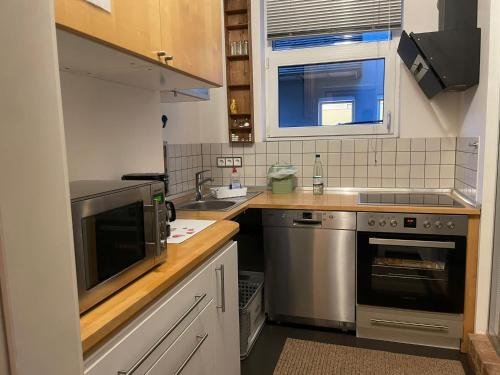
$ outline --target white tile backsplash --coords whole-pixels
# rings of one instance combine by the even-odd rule
[[[478,140],[474,138],[427,138],[379,139],[350,139],[260,142],[243,146],[233,146],[227,143],[172,145],[168,148],[171,193],[178,193],[194,188],[194,174],[201,169],[210,169],[214,178],[214,185],[228,184],[232,168],[216,168],[216,156],[243,156],[243,164],[240,176],[247,186],[265,186],[268,167],[279,161],[289,163],[297,167],[297,186],[311,186],[314,160],[316,154],[320,154],[324,170],[324,180],[328,187],[351,187],[450,188],[454,187],[461,191],[475,196],[477,181],[477,149],[472,145]]]

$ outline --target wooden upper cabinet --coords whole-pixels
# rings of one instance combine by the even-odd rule
[[[55,18],[58,25],[118,47],[131,52],[153,59],[157,60],[157,53],[161,48],[160,9],[160,0],[112,0],[112,12],[110,13],[83,0],[55,0]]]
[[[221,0],[160,0],[161,36],[161,46],[168,56],[173,56],[172,60],[168,61],[168,65],[185,72],[221,86],[223,85],[222,44]]]

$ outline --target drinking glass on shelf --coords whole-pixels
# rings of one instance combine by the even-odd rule
[[[238,42],[234,41],[232,43],[231,41],[230,50],[230,54],[233,55],[237,55],[237,46]]]
[[[248,40],[245,40],[241,42],[242,44],[241,54],[244,55],[248,55]]]

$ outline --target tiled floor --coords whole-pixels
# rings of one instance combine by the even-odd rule
[[[294,338],[364,348],[369,349],[391,351],[391,352],[446,359],[452,359],[461,361],[467,375],[473,375],[468,365],[466,355],[453,350],[442,349],[373,340],[356,338],[354,333],[345,333],[335,330],[314,329],[309,327],[276,325],[267,324],[264,328],[249,357],[242,362],[242,375],[272,375],[282,349],[287,338]]]

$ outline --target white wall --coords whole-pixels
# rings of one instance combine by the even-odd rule
[[[81,374],[83,370],[74,256],[68,181],[55,35],[53,0],[1,0],[0,5],[0,44],[3,48],[0,63],[0,171],[1,175],[0,190],[0,273],[5,320],[12,374],[19,375],[45,374],[58,375]]]
[[[497,20],[500,9],[500,3],[495,0],[479,0],[478,26],[482,28],[481,75],[481,81],[478,87],[467,92],[464,99],[464,119],[460,134],[465,137],[476,136],[480,139],[478,170],[478,200],[482,202],[477,292],[475,331],[483,333],[487,331],[491,276],[491,271],[493,244],[495,208],[497,162],[499,134],[498,125],[499,119],[500,57],[500,26]]]
[[[159,93],[65,72],[61,72],[61,84],[69,173],[70,181],[84,179],[119,179],[124,173],[139,172],[163,172],[161,115]]]
[[[401,63],[400,88],[400,108],[399,123],[401,137],[446,137],[458,135],[463,116],[462,105],[463,93],[439,95],[429,102],[407,70]],[[227,123],[227,106],[226,87],[219,89],[211,90],[212,96],[211,102],[163,105],[162,110],[173,120],[170,129],[163,134],[170,143],[194,143],[198,142],[197,134],[199,134],[199,142],[205,143],[220,142],[228,142]],[[253,52],[255,136],[256,141],[262,141],[265,137],[265,113],[266,109],[264,73],[264,48],[265,36],[261,29],[264,16],[263,2],[258,0],[252,0],[252,30]],[[404,11],[404,29],[415,32],[434,31],[438,29],[438,17],[437,0],[406,0]]]

